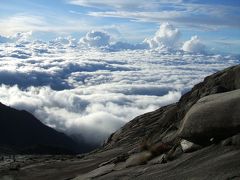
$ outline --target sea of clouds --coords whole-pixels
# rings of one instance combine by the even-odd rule
[[[142,43],[136,44],[121,42],[113,42],[111,36],[103,31],[90,31],[85,36],[78,40],[71,37],[61,37],[49,42],[45,42],[37,40],[29,40],[31,33],[19,33],[13,36],[0,36],[0,102],[15,108],[29,111],[44,123],[68,134],[80,134],[86,141],[99,144],[113,132],[136,116],[156,109],[164,105],[178,101],[182,94],[190,90],[192,86],[201,81],[204,77],[224,68],[240,63],[239,57],[227,55],[208,54],[206,47],[196,35],[185,42],[179,42],[180,31],[168,23],[163,23],[152,38],[145,39]]]

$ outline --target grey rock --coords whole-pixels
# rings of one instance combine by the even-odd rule
[[[166,154],[163,154],[154,158],[149,161],[148,160],[148,164],[152,165],[156,164],[160,164],[165,163],[167,162],[167,158]]]
[[[111,159],[107,161],[100,164],[99,167],[104,166],[108,164],[114,163],[115,164],[121,162],[123,162],[128,159],[129,155],[127,154],[120,154],[122,155],[118,155],[118,156]]]
[[[240,144],[240,133],[236,134],[234,136],[224,139],[221,143],[222,146],[228,146],[232,145],[235,146],[239,146]]]
[[[232,137],[228,137],[230,138],[227,138],[223,140],[222,139],[221,145],[224,146],[232,145]]]
[[[232,137],[232,145],[240,145],[240,133],[235,135]]]
[[[195,144],[192,142],[185,140],[183,140],[180,142],[181,148],[184,153],[191,152],[198,150],[202,148],[200,145]]]
[[[216,141],[216,140],[223,139],[236,133],[240,131],[240,90],[236,90],[228,92],[212,95],[201,98],[188,112],[184,118],[182,126],[179,132],[179,136],[192,142],[199,144],[205,144],[209,143],[212,138]]]
[[[106,165],[93,170],[93,171],[90,172],[79,176],[73,179],[74,180],[85,180],[95,178],[99,176],[101,176],[111,172],[111,170],[112,172],[115,166],[115,164],[108,164],[110,165]]]

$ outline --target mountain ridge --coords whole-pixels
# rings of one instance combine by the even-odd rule
[[[83,149],[87,147],[81,147],[80,144],[75,141],[63,133],[55,130],[45,125],[31,114],[24,110],[17,110],[0,103],[0,141],[1,149],[6,148],[5,153],[13,153],[18,154],[16,153],[25,154],[73,154],[87,152]]]

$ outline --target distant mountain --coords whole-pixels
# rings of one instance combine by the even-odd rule
[[[81,144],[81,143],[74,140],[63,133],[57,131],[47,126],[42,123],[36,118],[31,114],[26,111],[22,110],[17,110],[0,103],[0,153],[12,153],[35,154],[68,154],[81,153],[86,152],[90,150],[86,143]]]

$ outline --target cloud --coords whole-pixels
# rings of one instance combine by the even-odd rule
[[[47,87],[30,87],[24,91],[15,86],[10,87],[3,85],[0,88],[1,92],[0,95],[1,101],[12,106],[19,109],[24,109],[32,113],[46,124],[53,127],[66,132],[69,134],[81,134],[85,140],[95,144],[99,144],[105,139],[114,131],[125,124],[129,120],[139,114],[156,109],[159,103],[163,105],[168,102],[175,102],[180,96],[180,92],[169,92],[161,97],[154,103],[150,105],[149,102],[155,100],[155,96],[144,97],[130,96],[128,97],[118,93],[101,94],[96,91],[92,92],[89,89],[89,94],[86,95],[82,94],[80,89],[77,89],[65,91],[55,91]],[[127,100],[128,103],[124,102]]]
[[[170,51],[166,48],[161,49],[157,48],[151,49],[147,43],[132,44],[121,42],[112,42],[111,36],[103,31],[91,31],[88,35],[83,37],[85,44],[79,44],[77,40],[71,37],[61,37],[49,42],[35,41],[29,40],[25,41],[25,36],[18,34],[16,39],[23,39],[23,40],[0,44],[0,102],[4,103],[18,109],[24,109],[32,113],[44,123],[59,130],[63,131],[69,134],[80,134],[86,141],[99,144],[111,133],[136,116],[149,111],[154,110],[164,105],[175,102],[179,99],[182,94],[190,89],[193,85],[202,80],[205,76],[231,65],[239,64],[238,57],[231,56],[215,55],[200,53],[188,53],[176,48],[179,31],[168,24],[164,24],[152,39],[161,46],[176,46],[175,51]]]
[[[149,47],[150,46],[146,43],[131,44],[126,42],[116,41],[118,42],[113,42],[111,41],[112,37],[107,33],[104,31],[97,31],[91,30],[93,31],[88,32],[85,36],[80,39],[79,44],[82,46],[93,48],[100,48],[104,50],[112,51],[131,50],[144,49],[148,49]]]
[[[77,0],[73,1],[70,1],[70,3],[77,5],[97,8],[99,11],[93,10],[88,12],[88,16],[102,17],[106,17],[121,18],[143,22],[152,22],[161,23],[166,21],[186,27],[190,28],[194,27],[203,29],[215,29],[225,27],[238,28],[240,27],[238,11],[239,11],[237,6],[224,5],[218,4],[211,4],[203,3],[195,1],[188,2],[176,1],[158,1],[152,0],[148,1],[147,6],[145,1],[117,2],[107,2],[93,1],[87,2],[84,0]]]
[[[110,36],[105,32],[97,31],[91,30],[93,31],[88,32],[85,37],[84,37],[80,39],[80,43],[81,43],[88,46],[89,47],[103,47],[108,46],[110,41]]]
[[[201,53],[205,52],[205,45],[201,43],[200,39],[196,36],[192,36],[194,37],[191,37],[191,39],[185,42],[184,43],[182,47],[183,50],[188,52],[197,53]]]
[[[38,29],[42,28],[46,26],[46,22],[45,21],[42,17],[38,16],[34,16],[30,15],[29,16],[20,14],[16,15],[14,15],[10,17],[6,18],[0,20],[0,26],[4,27],[6,27],[0,30],[1,34],[10,35],[12,35],[21,32],[27,32],[34,31],[37,29]],[[16,38],[18,38],[17,36]]]
[[[0,35],[0,43],[6,43],[10,41],[11,41],[11,39],[7,37]]]
[[[30,41],[30,39],[32,35],[32,31],[27,31],[29,32],[19,32],[10,37],[13,41],[20,42],[21,43],[25,42]]]
[[[62,46],[62,45],[70,47],[76,47],[78,43],[77,41],[78,40],[70,36],[66,37],[58,37],[54,40],[49,42],[53,45],[58,46]]]
[[[47,16],[42,16],[26,13],[22,13],[18,14],[14,14],[5,18],[0,19],[0,27],[5,27],[0,29],[0,34],[7,36],[12,36],[17,33],[22,32],[33,32],[33,34],[42,33],[52,33],[56,36],[69,34],[75,32],[80,33],[84,33],[88,31],[89,29],[93,29],[100,28],[100,26],[101,25],[97,25],[90,21],[85,18],[79,18],[71,17],[60,15],[56,16],[56,14],[51,14],[47,13]]]
[[[180,31],[173,26],[168,23],[162,23],[158,31],[156,32],[154,37],[150,39],[147,39],[143,42],[147,42],[149,44],[150,48],[168,48],[172,48],[176,46],[178,40],[180,35]]]
[[[18,43],[23,44],[21,43],[26,43],[31,40],[32,32],[30,31],[28,32],[19,32],[14,34],[10,36],[4,36],[0,35],[0,43]]]
[[[109,48],[110,51],[114,51],[129,50],[136,50],[145,49],[149,49],[149,45],[148,44],[143,42],[144,43],[132,44],[124,42],[122,42],[118,41],[120,42],[116,42],[110,45]]]
[[[111,36],[105,32],[101,31],[93,31],[93,30],[87,33],[86,36],[80,39],[80,44],[84,45],[88,47],[99,47],[107,49],[111,51],[128,50],[151,49],[157,49],[169,48],[173,49],[176,48],[180,35],[180,31],[172,25],[168,23],[162,23],[158,31],[156,32],[154,37],[149,39],[145,39],[142,43],[132,44],[124,42],[119,41],[115,42],[111,42]]]
[[[136,0],[131,1],[125,0],[115,2],[115,1],[108,0],[104,1],[96,0],[68,0],[67,2],[70,4],[77,5],[85,7],[93,7],[101,9],[107,8],[114,9],[126,9],[130,10],[135,9],[155,9],[157,5],[166,4],[172,3],[171,4],[175,3],[179,3],[182,1],[180,0],[162,0],[158,1],[154,0],[150,0],[146,5],[146,2],[144,0],[140,0],[136,1]]]

